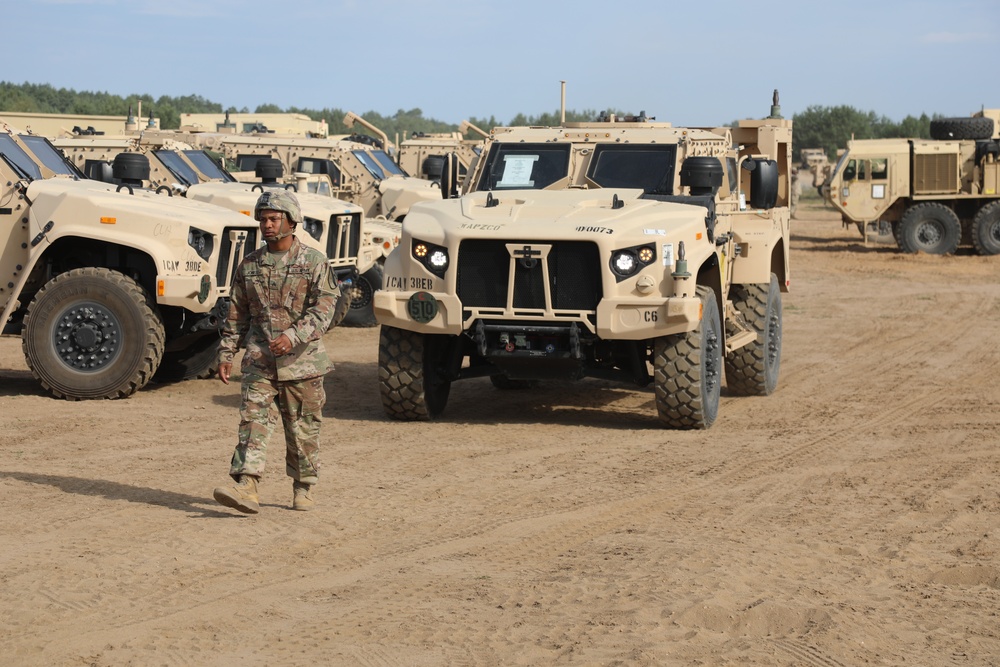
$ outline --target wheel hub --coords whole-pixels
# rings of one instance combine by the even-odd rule
[[[934,245],[941,241],[943,236],[943,232],[939,226],[932,223],[924,223],[919,228],[916,235],[922,244],[930,245]]]
[[[117,356],[121,348],[120,323],[111,311],[95,303],[80,303],[72,306],[62,313],[55,323],[52,342],[57,355],[63,363],[75,370],[83,372],[91,372],[99,370],[112,362]]]

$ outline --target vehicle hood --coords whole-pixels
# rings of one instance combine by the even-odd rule
[[[587,190],[479,192],[453,199],[415,204],[403,223],[404,234],[430,241],[443,241],[448,234],[456,234],[464,238],[514,237],[528,239],[577,238],[619,236],[668,236],[675,232],[687,231],[691,226],[705,228],[706,209],[699,205],[641,199],[641,189],[597,189]]]

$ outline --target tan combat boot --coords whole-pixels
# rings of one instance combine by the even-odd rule
[[[294,492],[292,507],[293,510],[307,511],[313,509],[316,503],[313,494],[312,486],[295,480],[293,483],[293,494]]]
[[[259,512],[259,501],[257,485],[259,479],[252,475],[241,475],[237,484],[229,487],[217,487],[214,491],[213,495],[216,501],[223,505],[248,514],[255,514]]]

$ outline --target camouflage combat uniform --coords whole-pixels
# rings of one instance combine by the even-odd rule
[[[267,443],[276,423],[270,419],[272,407],[276,405],[282,420],[286,444],[286,473],[295,480],[309,485],[316,484],[319,470],[319,434],[325,397],[322,377],[334,368],[322,340],[332,321],[336,304],[335,279],[329,269],[326,256],[294,239],[287,253],[271,253],[265,246],[248,255],[239,266],[233,285],[230,308],[220,344],[219,363],[231,363],[240,346],[246,349],[242,362],[242,399],[239,441],[232,458],[230,475],[238,481],[240,475],[262,476],[265,468]],[[276,357],[269,348],[269,342],[284,333],[293,345],[291,353]]]

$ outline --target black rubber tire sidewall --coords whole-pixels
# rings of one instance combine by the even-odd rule
[[[376,263],[367,271],[356,279],[356,285],[352,288],[353,292],[351,306],[340,325],[345,327],[366,328],[376,327],[378,323],[374,313],[374,292],[383,288],[383,268],[380,263]]]
[[[780,288],[776,275],[772,274],[769,284],[734,285],[730,293],[734,306],[758,334],[756,341],[734,351],[725,358],[726,386],[733,395],[769,396],[776,389],[780,372],[782,333],[782,304]]]
[[[954,212],[942,204],[934,202],[926,202],[909,207],[903,215],[897,227],[897,242],[901,250],[908,253],[922,252],[942,255],[955,254],[962,237],[961,223]],[[925,237],[929,233],[936,237],[930,240]]]
[[[696,291],[702,302],[703,318],[694,331],[673,335],[662,336],[654,341],[654,387],[655,403],[660,421],[667,427],[678,429],[708,429],[715,421],[718,414],[721,393],[723,333],[715,292],[707,287],[699,286]]]
[[[55,396],[72,400],[126,398],[146,385],[160,365],[164,344],[164,330],[162,321],[149,296],[135,281],[117,272],[100,268],[81,268],[58,275],[38,292],[28,308],[22,333],[22,346],[29,368],[42,385]],[[73,304],[95,302],[114,314],[121,326],[120,349],[116,357],[100,370],[92,372],[81,372],[70,367],[56,354],[53,339],[58,320]]]
[[[436,379],[434,369],[440,364],[447,336],[422,334],[383,324],[380,331],[378,363],[379,389],[384,411],[390,418],[407,421],[427,421],[439,415],[447,404],[451,383]]]
[[[959,117],[955,118],[931,119],[929,128],[931,138],[935,140],[976,140],[991,139],[994,128],[993,118],[981,117]]]
[[[1000,199],[985,205],[978,211],[973,220],[972,231],[973,244],[978,254],[983,255],[1000,255]]]

